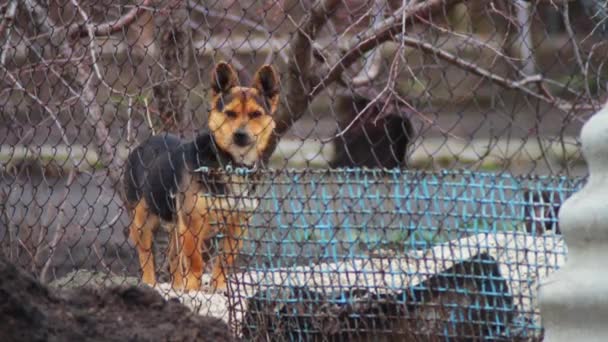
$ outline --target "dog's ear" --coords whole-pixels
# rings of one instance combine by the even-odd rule
[[[269,108],[270,114],[275,112],[278,105],[279,99],[279,83],[278,79],[277,74],[272,66],[268,65],[264,65],[259,68],[254,77],[252,87],[258,90],[265,100]]]
[[[228,63],[224,62],[219,62],[215,67],[213,73],[211,87],[214,95],[216,95],[229,92],[233,87],[238,86],[239,82],[237,73],[234,70]]]

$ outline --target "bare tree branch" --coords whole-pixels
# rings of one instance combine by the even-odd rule
[[[403,22],[411,26],[417,17],[428,17],[439,10],[457,3],[463,0],[429,0],[409,6],[405,4],[399,9],[397,14],[381,22],[376,28],[372,29],[360,39],[338,59],[337,63],[329,70],[324,70],[319,74],[313,74],[311,65],[313,41],[316,37],[316,33],[327,21],[329,17],[341,2],[334,0],[318,0],[314,4],[308,16],[304,19],[291,44],[290,58],[285,83],[283,97],[275,118],[277,125],[275,129],[271,148],[267,149],[266,158],[270,157],[278,140],[305,112],[313,99],[331,84],[339,79],[344,71],[365,54],[384,42],[389,41],[404,28]],[[312,82],[316,84],[313,88]]]
[[[524,86],[530,83],[542,84],[544,78],[540,75],[532,75],[518,81],[512,80],[498,75],[478,66],[477,64],[467,61],[444,50],[437,48],[431,44],[409,37],[401,37],[402,41],[405,45],[416,48],[426,53],[430,54],[455,65],[462,69],[489,80],[490,81],[505,88],[518,90],[532,97],[554,106],[562,110],[567,111],[571,110],[574,106],[566,101],[560,100],[555,98],[551,95],[543,88],[540,94]]]
[[[4,34],[5,29],[8,27],[8,31],[6,32],[6,36],[2,45],[2,50],[0,54],[0,65],[5,66],[6,58],[6,54],[8,50],[9,45],[11,41],[11,36],[13,27],[12,23],[16,14],[17,5],[17,1],[11,1],[8,5],[6,9],[2,23],[0,27],[0,35]]]
[[[48,274],[51,266],[54,255],[58,247],[60,240],[65,236],[66,232],[66,228],[64,224],[65,210],[65,204],[69,195],[69,191],[76,177],[75,173],[75,169],[71,169],[66,182],[65,189],[62,200],[58,203],[61,203],[58,209],[57,215],[56,217],[57,223],[50,246],[50,254],[47,259],[43,266],[40,274],[40,278],[41,282],[46,283],[48,282],[49,278]]]
[[[5,40],[2,46],[2,51],[0,54],[0,65],[4,70],[10,82],[18,89],[24,92],[26,96],[27,96],[44,109],[54,121],[60,133],[60,135],[64,143],[69,144],[65,131],[55,113],[36,95],[30,92],[24,87],[16,76],[12,74],[10,70],[6,66],[6,54],[11,38],[12,31],[14,27],[10,24],[7,31]],[[8,6],[7,10],[6,17],[14,18],[17,6],[17,1],[11,1]],[[77,164],[74,160],[74,167],[77,168]]]
[[[460,58],[444,50],[435,47],[431,44],[409,37],[402,37],[403,43],[408,46],[413,47],[451,63],[462,69],[487,79],[492,82],[508,89],[515,89],[564,111],[571,111],[575,105],[563,100],[554,98],[543,85],[545,79],[537,75],[530,75],[522,80],[518,81],[505,78],[480,67],[476,64]],[[344,53],[338,62],[328,71],[321,72],[324,76],[312,90],[309,97],[313,98],[338,79],[345,70],[349,67],[359,58],[379,44],[392,39],[403,29],[401,24],[395,16],[386,20],[386,24],[376,32],[372,32],[367,35],[358,43]],[[443,5],[448,6],[458,2],[447,0],[430,0],[411,7],[404,10],[401,18],[423,20]],[[537,83],[541,92],[536,92],[524,86],[529,83]],[[410,19],[407,23],[411,25],[415,21]],[[593,103],[588,108],[594,108]],[[575,106],[581,108],[586,108],[585,106]]]
[[[46,61],[42,55],[37,56],[59,79],[73,95],[80,99],[83,106],[87,111],[84,115],[95,133],[101,160],[108,168],[109,176],[116,185],[119,180],[121,161],[116,155],[115,144],[103,119],[101,106],[97,102],[97,88],[100,81],[113,92],[111,87],[104,83],[103,75],[97,64],[98,57],[95,36],[100,35],[107,35],[122,29],[133,23],[139,14],[149,9],[145,8],[151,0],[144,0],[141,5],[133,8],[124,16],[114,22],[97,25],[92,24],[88,15],[76,0],[71,1],[75,8],[81,16],[83,23],[70,27],[66,30],[59,27],[53,23],[49,16],[48,11],[34,0],[22,0],[23,7],[30,12],[38,27],[44,32],[49,35],[51,44],[59,50],[68,61],[77,61],[78,76],[76,80],[66,79],[68,75],[58,72]],[[81,60],[71,45],[72,40],[84,33],[89,36],[88,52],[91,58]],[[64,143],[68,143],[63,129],[51,109],[34,96],[33,100],[43,107],[53,118],[59,127]],[[19,86],[19,80],[7,70],[10,81]],[[71,84],[75,81],[83,87],[81,92],[75,90]],[[25,92],[29,96],[33,95]]]
[[[22,4],[25,8],[25,10],[32,14],[31,16],[35,21],[36,25],[40,27],[44,33],[50,33],[57,28],[54,27],[54,25],[50,25],[50,22],[47,20],[48,16],[47,10],[46,10],[35,0],[20,0]]]
[[[569,4],[566,0],[563,5],[563,10],[562,12],[564,25],[569,38],[573,47],[574,54],[580,71],[584,78],[583,83],[588,97],[591,98],[591,93],[589,85],[588,78],[587,70],[584,66],[578,43],[575,38],[575,34],[573,30],[572,26],[570,22],[570,15]]]
[[[94,25],[91,29],[88,22],[73,25],[68,28],[68,36],[73,37],[78,36],[83,37],[90,36],[92,32],[93,36],[106,36],[117,32],[131,25],[142,12],[146,11],[152,0],[143,0],[142,4],[137,5],[123,16],[119,18],[114,22],[110,22]]]
[[[381,67],[382,57],[379,46],[366,54],[365,62],[362,69],[352,80],[352,85],[355,87],[362,86],[371,82],[379,75]],[[388,4],[387,0],[376,0],[372,8],[375,13],[372,19],[372,28],[377,29],[383,17],[384,11]]]
[[[311,76],[312,62],[313,57],[312,53],[314,40],[318,32],[325,24],[341,2],[340,0],[317,0],[313,5],[308,15],[303,20],[292,41],[288,55],[290,61],[287,67],[283,97],[278,109],[275,120],[277,124],[271,145],[267,150],[265,158],[269,158],[276,147],[279,137],[283,135],[295,121],[299,119],[308,107],[311,99],[309,95],[309,80]]]
[[[394,39],[394,36],[400,33],[402,29],[402,19],[405,19],[407,26],[414,24],[419,17],[425,18],[430,16],[437,11],[441,9],[452,5],[461,1],[459,0],[429,0],[411,6],[401,7],[398,11],[399,16],[394,16],[385,20],[383,24],[377,29],[370,32],[362,37],[357,44],[355,44],[344,53],[336,64],[329,70],[324,70],[321,74],[325,76],[314,86],[310,95],[313,98],[319,94],[336,80],[341,77],[342,73],[362,56],[369,51],[373,49],[381,43]]]
[[[111,137],[102,116],[102,109],[97,100],[97,87],[94,81],[96,75],[99,82],[103,82],[103,77],[97,64],[97,59],[94,42],[94,35],[93,26],[89,22],[89,17],[79,4],[77,0],[72,0],[73,4],[78,11],[85,22],[91,42],[89,48],[89,52],[91,55],[91,63],[90,68],[85,62],[78,64],[78,75],[77,80],[82,86],[82,94],[81,101],[84,108],[88,110],[85,114],[86,119],[94,130],[102,163],[107,167],[108,173],[114,185],[119,183],[121,175],[122,162],[115,155],[116,144]]]
[[[389,72],[387,84],[351,121],[346,127],[332,137],[323,141],[324,143],[329,142],[335,139],[343,136],[354,126],[357,121],[361,121],[364,116],[368,115],[369,109],[377,105],[379,101],[385,102],[379,111],[381,116],[384,112],[394,93],[394,86],[398,77],[399,72],[398,71],[401,59],[400,56],[404,46],[400,46],[391,64]],[[384,94],[388,94],[386,99]]]
[[[207,16],[224,20],[228,20],[265,34],[267,42],[272,46],[269,55],[270,55],[275,51],[277,51],[282,60],[286,63],[289,61],[281,46],[273,37],[272,33],[262,25],[256,22],[243,17],[233,15],[229,13],[222,13],[204,7],[194,1],[190,0],[188,3],[189,8],[190,8],[206,16]],[[200,28],[200,24],[195,26],[191,28]]]
[[[152,30],[157,32],[157,42],[160,53],[154,74],[154,82],[158,83],[152,90],[163,126],[163,130],[177,133],[183,129],[190,129],[183,124],[187,121],[187,102],[189,91],[188,86],[184,83],[188,70],[192,64],[194,50],[191,37],[191,30],[186,2],[175,1],[170,4],[171,8],[171,16],[151,26]]]

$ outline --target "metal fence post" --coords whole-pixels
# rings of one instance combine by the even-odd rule
[[[570,197],[562,206],[559,215],[559,220],[568,250],[568,258],[566,264],[543,283],[540,288],[540,310],[545,330],[545,341],[608,341],[608,153],[608,102],[600,111],[590,118],[581,131],[582,152],[588,166],[589,176],[586,184],[581,190]]]

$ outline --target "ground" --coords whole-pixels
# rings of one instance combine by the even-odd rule
[[[172,341],[232,341],[227,325],[218,319],[196,315],[177,301],[165,301],[154,289],[130,286],[96,289],[88,287],[68,290],[59,290],[42,285],[20,269],[0,258],[0,341]]]

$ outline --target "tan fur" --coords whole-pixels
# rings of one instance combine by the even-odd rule
[[[200,290],[201,280],[209,254],[206,245],[221,229],[225,236],[219,245],[224,258],[219,258],[212,269],[212,290],[226,290],[226,269],[231,267],[242,245],[242,239],[251,216],[251,209],[257,207],[257,201],[246,198],[249,181],[236,176],[225,176],[223,182],[227,183],[231,195],[227,197],[214,197],[210,195],[203,195],[206,189],[193,178],[193,174],[185,170],[179,192],[175,194],[177,218],[169,231],[171,238],[168,252],[173,289]],[[211,98],[212,108],[209,114],[208,125],[219,148],[228,153],[236,160],[247,165],[255,164],[263,154],[269,143],[275,124],[272,116],[278,105],[278,91],[269,91],[268,84],[278,85],[274,70],[269,66],[263,66],[257,71],[251,88],[239,86],[235,71],[227,64],[219,63],[214,70],[212,80],[219,91],[214,90]],[[154,285],[156,280],[152,249],[153,233],[160,223],[158,218],[151,214],[147,204],[143,198],[134,208],[129,208],[134,218],[130,227],[130,237],[136,245],[143,274],[142,279],[146,284]],[[232,141],[234,132],[239,129],[246,131],[254,140],[247,148],[236,146]],[[232,99],[220,110],[214,106],[220,96]],[[266,99],[270,105],[269,112],[259,102],[260,98]],[[227,116],[226,111],[232,111],[237,114],[233,117]],[[259,116],[251,118],[252,112],[259,112]]]
[[[260,78],[262,73],[268,73],[267,77],[273,77],[273,82],[279,83],[273,70],[270,66],[264,65],[256,73],[251,87],[245,87],[237,86],[238,80],[236,73],[230,67],[230,77],[232,86],[229,90],[229,96],[234,99],[225,105],[221,112],[214,108],[210,111],[208,124],[209,128],[221,149],[228,152],[237,160],[244,160],[247,165],[249,161],[259,159],[268,146],[273,131],[276,125],[272,115],[277,110],[279,98],[278,93],[270,98],[270,111],[259,105],[255,99],[263,97],[262,86]],[[241,127],[246,127],[247,132],[255,138],[255,145],[249,148],[242,148],[233,144],[231,139],[232,133]],[[214,105],[223,94],[213,91],[211,100]],[[238,114],[233,118],[225,116],[226,111],[232,111]],[[250,118],[250,114],[257,111],[262,114],[256,118]]]
[[[130,238],[135,243],[138,253],[140,265],[142,269],[142,281],[153,286],[156,282],[153,254],[152,247],[153,233],[160,223],[158,218],[150,213],[148,206],[145,200],[143,198],[134,209],[132,222],[130,226]]]

